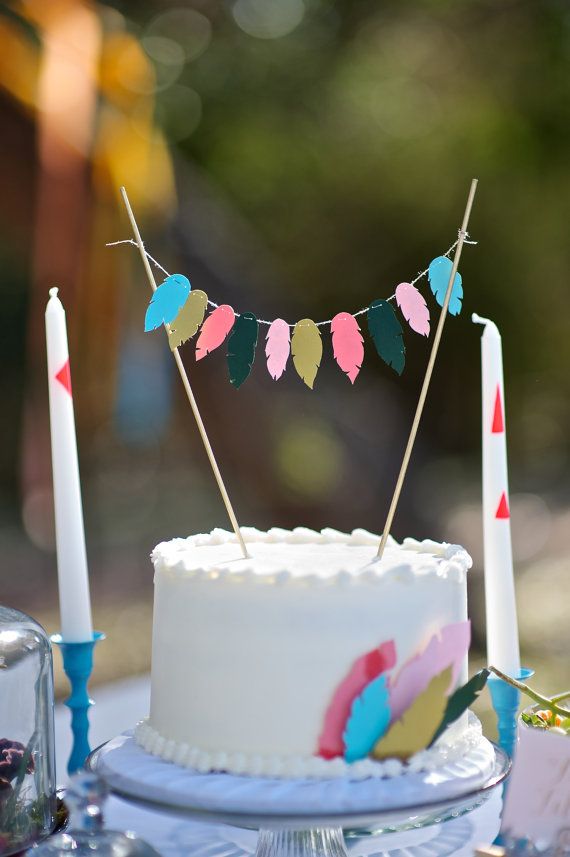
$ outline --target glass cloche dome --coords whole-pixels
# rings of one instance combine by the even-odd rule
[[[47,635],[41,626],[30,617],[16,610],[0,606],[0,857],[22,851],[27,846],[50,833],[55,825],[56,793],[53,708],[54,702],[51,647]]]

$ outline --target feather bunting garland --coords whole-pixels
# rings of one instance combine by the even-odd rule
[[[267,366],[269,373],[274,380],[278,380],[282,375],[286,367],[290,352],[290,329],[288,323],[282,319],[278,318],[273,321],[270,326],[266,338],[266,345],[265,352],[267,359]]]
[[[170,326],[169,339],[170,348],[173,350],[181,345],[196,334],[204,319],[207,307],[207,296],[205,292],[201,290],[195,290],[191,292],[182,308]]]
[[[368,652],[355,661],[349,673],[338,686],[326,711],[318,746],[318,755],[328,759],[344,755],[343,735],[354,701],[364,690],[367,685],[381,674],[393,668],[396,662],[396,650],[394,640],[383,642],[379,647]]]
[[[170,324],[176,317],[186,301],[191,290],[190,282],[184,275],[174,274],[167,277],[154,292],[145,314],[144,331],[148,332],[157,328],[163,324]]]
[[[452,260],[445,256],[441,256],[432,260],[428,269],[428,276],[431,289],[439,305],[443,306],[448,285],[453,266]],[[448,310],[451,315],[457,315],[461,312],[463,295],[462,280],[461,276],[458,271],[455,276],[450,300]]]
[[[395,296],[397,304],[410,327],[416,332],[427,337],[430,332],[430,313],[423,295],[410,283],[403,282],[396,287]]]
[[[450,724],[454,722],[471,706],[485,686],[490,673],[488,669],[484,668],[478,672],[464,685],[459,688],[448,698],[443,718],[429,745],[430,747],[435,742]]]
[[[340,312],[332,318],[331,327],[333,350],[334,357],[341,369],[353,384],[361,368],[364,357],[364,351],[363,338],[360,332],[360,328],[355,318],[347,312]]]
[[[446,625],[437,635],[432,636],[427,646],[421,653],[410,658],[390,682],[390,703],[393,720],[398,720],[418,695],[423,692],[432,678],[448,666],[452,667],[451,684],[448,691],[452,691],[457,682],[464,658],[468,651],[471,633],[470,621]]]
[[[233,387],[239,388],[249,375],[254,361],[258,335],[258,320],[252,313],[246,312],[237,317],[233,328],[228,340],[228,347],[227,358],[230,380]]]
[[[364,689],[363,693],[354,700],[343,737],[345,748],[344,758],[348,762],[353,762],[366,757],[384,734],[390,722],[389,694],[385,675],[381,675],[375,679]]]
[[[394,310],[388,301],[382,300],[376,300],[371,303],[367,315],[368,330],[379,355],[385,363],[401,375],[405,365],[405,350],[402,327],[395,314]]]
[[[306,385],[312,389],[322,359],[323,347],[320,332],[314,321],[310,319],[303,319],[295,325],[291,342],[291,351],[295,368]]]
[[[223,343],[234,324],[235,320],[235,314],[233,308],[228,305],[220,305],[207,317],[203,325],[196,343],[196,360],[200,360],[208,354],[217,348]]]
[[[450,666],[431,679],[426,689],[416,698],[411,706],[404,712],[402,717],[392,724],[387,732],[375,744],[372,750],[372,755],[374,759],[397,758],[405,760],[427,747],[444,713],[447,701],[445,693],[450,681],[452,669]]]

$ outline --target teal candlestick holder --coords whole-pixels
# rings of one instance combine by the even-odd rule
[[[517,723],[520,698],[520,691],[497,676],[492,674],[488,679],[488,684],[494,709],[497,716],[499,746],[512,758],[515,750],[517,735]],[[534,669],[521,668],[520,673],[512,677],[522,682],[534,674]]]
[[[64,670],[69,679],[71,687],[71,695],[64,703],[71,709],[71,725],[73,737],[72,751],[68,761],[67,770],[70,775],[83,768],[85,761],[91,750],[88,738],[89,726],[89,719],[88,714],[90,706],[94,704],[88,693],[88,684],[93,666],[93,651],[95,644],[105,638],[105,633],[95,631],[93,635],[93,639],[85,642],[66,642],[60,634],[52,635],[51,642],[61,648]]]

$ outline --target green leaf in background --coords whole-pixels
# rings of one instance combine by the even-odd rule
[[[258,335],[258,320],[252,313],[246,312],[236,317],[235,323],[228,340],[228,347],[227,360],[231,384],[238,389],[250,373],[254,361]]]
[[[447,727],[449,725],[458,719],[470,706],[476,699],[485,686],[490,672],[488,669],[484,668],[477,673],[464,685],[458,688],[448,699],[443,718],[429,746],[433,745]]]
[[[405,365],[405,348],[403,340],[403,329],[395,314],[394,310],[389,302],[385,300],[375,300],[370,305],[367,315],[368,330],[379,355],[385,363],[401,375]]]

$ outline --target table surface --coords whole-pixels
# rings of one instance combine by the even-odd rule
[[[130,830],[149,842],[164,857],[187,855],[194,857],[244,857],[255,854],[257,832],[223,825],[214,825],[171,817],[165,814],[143,809],[113,796],[108,801],[105,814],[108,829]],[[500,787],[483,806],[469,814],[445,823],[409,832],[350,838],[346,842],[350,857],[381,857],[390,854],[394,857],[471,857],[477,845],[492,843],[498,832],[502,800]],[[130,728],[149,713],[150,676],[140,676],[96,688],[92,693],[97,702],[90,714],[90,741],[93,748]],[[56,760],[59,784],[65,785],[67,759],[71,748],[70,713],[63,705],[58,705],[55,712]]]

